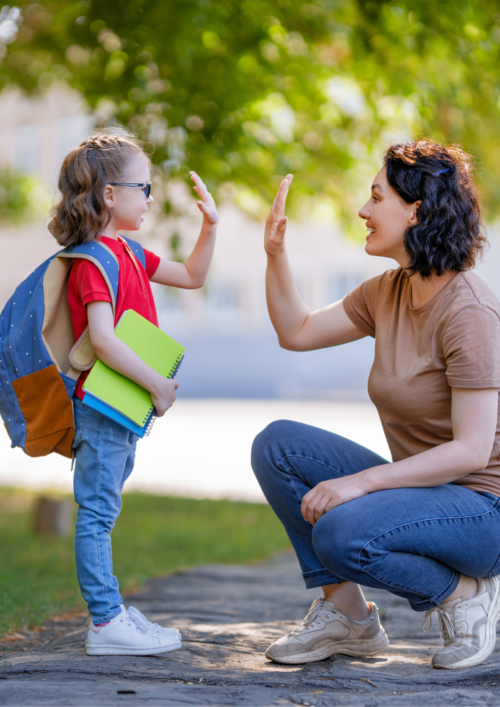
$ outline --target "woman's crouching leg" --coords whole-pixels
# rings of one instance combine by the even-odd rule
[[[455,587],[461,574],[454,569],[433,556],[432,533],[437,531],[418,518],[414,520],[412,511],[405,502],[409,491],[419,491],[414,489],[403,489],[378,492],[344,504],[327,512],[314,526],[312,537],[314,551],[320,562],[335,576],[368,587],[383,589],[408,600],[416,611],[425,611],[439,604]]]
[[[305,436],[309,437],[316,429],[296,422],[285,420],[278,420],[267,426],[254,440],[251,459],[255,475],[267,500],[282,523],[293,546],[300,564],[306,586],[312,588],[341,581],[326,569],[317,558],[312,543],[312,526],[302,517],[301,510],[302,498],[315,483],[305,477],[312,471],[304,468],[308,462],[305,450]],[[319,471],[324,474],[324,469],[320,466]],[[317,483],[323,479],[317,478]]]

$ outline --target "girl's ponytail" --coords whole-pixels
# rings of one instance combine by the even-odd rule
[[[68,154],[62,165],[58,182],[61,198],[52,211],[52,218],[48,226],[49,230],[61,246],[76,245],[87,242],[99,234],[109,223],[110,215],[104,199],[104,191],[107,183],[122,179],[128,159],[134,154],[145,154],[139,141],[131,134],[124,131],[112,132],[103,130],[98,132],[83,142]]]

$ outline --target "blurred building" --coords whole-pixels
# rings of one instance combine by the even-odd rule
[[[34,97],[26,97],[18,87],[7,87],[0,95],[0,161],[3,166],[7,166],[24,173],[35,175],[48,184],[55,184],[61,163],[66,154],[90,133],[94,120],[79,93],[71,90],[63,84],[54,87],[42,95]]]
[[[263,223],[251,220],[231,205],[222,205],[217,248],[212,268],[206,286],[200,291],[187,291],[154,286],[161,327],[188,348],[178,377],[180,384],[179,395],[186,397],[309,398],[366,398],[366,383],[373,356],[373,340],[366,338],[342,347],[302,353],[284,351],[279,346],[268,316],[265,299],[265,256],[263,250]],[[9,90],[0,95],[0,162],[36,176],[54,187],[63,156],[90,133],[93,120],[79,94],[59,86],[38,98],[26,98],[18,90]],[[394,261],[367,257],[362,244],[356,245],[346,240],[334,223],[290,223],[287,238],[290,261],[299,292],[312,310],[338,300],[364,280],[395,266]],[[6,301],[16,286],[35,266],[58,249],[44,222],[38,221],[20,228],[3,228],[0,237],[0,307]],[[184,202],[186,216],[167,222],[152,211],[139,237],[146,247],[168,258],[173,232],[178,233],[187,253],[198,234],[201,218],[192,201],[187,200],[184,187],[179,184],[173,198]],[[500,279],[497,275],[500,254],[496,236],[492,234],[492,246],[478,272],[500,294]],[[361,239],[365,227],[360,225]]]

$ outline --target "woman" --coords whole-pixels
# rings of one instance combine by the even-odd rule
[[[371,197],[358,213],[367,225],[366,253],[395,259],[400,267],[365,282],[337,303],[311,313],[300,298],[290,271],[284,243],[287,220],[284,216],[285,199],[292,179],[290,174],[281,185],[266,224],[267,297],[270,316],[282,347],[299,352],[344,344],[368,335],[375,337],[375,357],[369,380],[369,394],[378,410],[392,456],[392,464],[362,446],[327,431],[290,421],[275,421],[259,434],[253,445],[252,464],[265,496],[286,528],[299,560],[307,588],[322,587],[325,599],[316,600],[300,626],[268,647],[266,657],[281,663],[307,663],[338,653],[361,656],[382,652],[389,644],[375,605],[366,602],[359,585],[384,589],[407,599],[414,610],[426,612],[424,620],[436,610],[445,645],[432,658],[434,668],[460,669],[482,663],[494,649],[500,606],[500,470],[500,430],[498,423],[500,376],[500,303],[490,289],[471,270],[485,243],[469,156],[457,147],[446,148],[427,140],[391,146],[371,188]]]

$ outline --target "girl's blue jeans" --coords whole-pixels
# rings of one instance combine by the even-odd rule
[[[111,542],[111,533],[121,510],[121,494],[124,484],[133,469],[137,436],[74,398],[75,424],[75,438],[73,448],[76,454],[74,481],[74,493],[78,508],[75,535],[75,550],[78,581],[83,597],[87,604],[94,623],[102,623],[110,620],[120,613],[122,601],[117,580],[113,573]]]
[[[425,611],[444,601],[456,589],[461,574],[476,577],[487,577],[500,573],[500,498],[492,494],[474,491],[462,486],[449,484],[428,488],[405,488],[380,491],[343,504],[325,513],[314,526],[303,519],[300,510],[303,496],[320,482],[356,473],[367,468],[388,463],[382,457],[354,442],[324,430],[292,421],[281,420],[272,423],[256,437],[252,450],[252,466],[266,498],[285,527],[299,560],[306,586],[310,588],[349,581],[373,588],[383,589],[407,599],[414,610]]]

